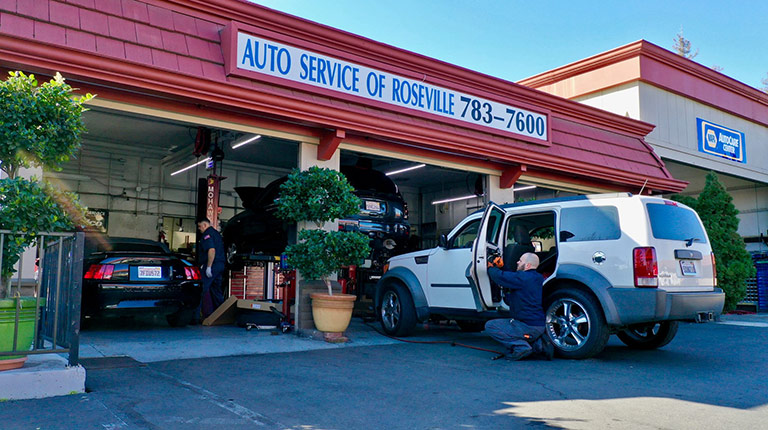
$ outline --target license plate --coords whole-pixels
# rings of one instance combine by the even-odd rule
[[[697,274],[696,269],[696,267],[693,261],[685,260],[681,260],[680,263],[682,274],[686,276],[692,276]]]
[[[161,279],[162,275],[161,267],[153,266],[138,266],[138,277],[141,279]]]
[[[365,209],[368,211],[380,211],[381,209],[381,203],[376,201],[365,201]]]

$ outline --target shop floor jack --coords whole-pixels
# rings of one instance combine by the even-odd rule
[[[292,327],[290,319],[287,315],[280,311],[274,306],[277,303],[259,302],[259,306],[263,304],[268,305],[267,309],[270,313],[270,317],[278,320],[277,325],[273,324],[269,321],[265,321],[264,323],[258,322],[244,322],[245,330],[250,331],[255,328],[258,329],[279,329],[281,333],[286,333],[290,331]],[[261,312],[266,313],[263,309]]]

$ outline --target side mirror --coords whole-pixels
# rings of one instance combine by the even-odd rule
[[[443,234],[439,236],[438,246],[441,248],[447,249],[448,247],[448,243],[447,236],[444,234]]]
[[[565,242],[569,239],[575,237],[575,234],[572,233],[568,231],[561,231],[559,235],[559,238],[560,242]]]

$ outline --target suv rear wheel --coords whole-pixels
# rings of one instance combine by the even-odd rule
[[[412,298],[406,288],[399,284],[395,283],[389,283],[383,287],[380,314],[382,329],[389,335],[394,336],[407,336],[413,329],[416,323],[416,314],[414,304]]]
[[[551,295],[547,301],[548,305],[546,309],[546,332],[553,344],[558,355],[564,358],[581,359],[592,357],[603,350],[609,337],[609,332],[601,308],[594,297],[576,288],[564,288]]]
[[[638,349],[654,349],[662,347],[668,344],[675,336],[678,330],[678,321],[667,321],[663,322],[631,326],[627,329],[618,333],[617,336],[623,343],[631,348]]]

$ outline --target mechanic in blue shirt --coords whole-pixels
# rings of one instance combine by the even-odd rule
[[[495,340],[507,347],[510,351],[506,358],[514,360],[519,360],[528,356],[535,352],[543,355],[546,359],[551,360],[553,353],[553,345],[547,341],[546,336],[542,336],[545,330],[545,317],[542,305],[542,288],[544,279],[542,275],[535,270],[539,264],[538,256],[533,253],[524,253],[517,262],[517,271],[500,270],[496,265],[502,265],[500,257],[493,261],[489,261],[488,275],[492,281],[499,285],[504,293],[504,301],[509,306],[510,318],[495,319],[487,322],[485,326],[486,332]]]
[[[222,287],[222,275],[225,269],[225,253],[222,238],[220,234],[211,224],[207,218],[202,218],[197,221],[197,226],[202,235],[199,248],[198,257],[201,267],[203,282],[203,287],[201,305],[203,320],[207,317],[224,302]]]

